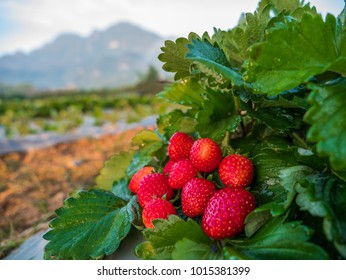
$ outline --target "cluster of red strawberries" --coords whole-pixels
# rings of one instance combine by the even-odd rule
[[[232,154],[223,158],[220,146],[210,138],[195,140],[189,135],[178,131],[171,137],[168,147],[169,160],[161,173],[156,172],[153,167],[147,166],[139,170],[132,178],[129,184],[129,189],[138,196],[139,203],[143,208],[142,217],[145,227],[154,227],[152,221],[159,218],[167,219],[168,215],[178,215],[175,207],[169,201],[174,197],[174,190],[181,190],[181,209],[186,216],[191,218],[202,216],[202,229],[210,238],[221,239],[235,236],[244,230],[244,222],[247,215],[255,209],[255,200],[252,194],[244,188],[251,184],[254,173],[254,168],[251,160],[244,156],[237,154]],[[219,190],[213,181],[205,179],[209,173],[215,172],[216,169],[223,186]]]

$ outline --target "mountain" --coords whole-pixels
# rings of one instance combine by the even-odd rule
[[[82,37],[76,34],[63,34],[41,48],[26,54],[20,52],[13,55],[6,55],[0,58],[0,83],[14,85],[25,83],[31,84],[40,89],[85,88],[115,87],[132,84],[138,80],[140,73],[145,73],[151,64],[158,69],[162,67],[157,58],[164,39],[157,35],[132,24],[123,22],[112,26],[104,31],[94,31],[89,37]]]

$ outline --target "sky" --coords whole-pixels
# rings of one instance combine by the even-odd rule
[[[75,33],[83,36],[87,36],[96,30],[103,30],[116,23],[123,21],[131,22],[164,37],[173,37],[186,36],[192,31],[201,34],[205,31],[212,32],[213,28],[229,29],[236,25],[241,13],[246,12],[252,12],[256,9],[258,0],[64,0],[0,0],[0,56],[14,53],[18,51],[29,52],[53,40],[61,33]],[[305,0],[316,7],[324,15],[328,12],[337,16],[344,6],[344,0]]]

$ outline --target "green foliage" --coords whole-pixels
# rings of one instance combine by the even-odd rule
[[[246,239],[232,239],[228,241],[226,246],[224,249],[224,255],[225,259],[263,259],[267,260],[284,259],[327,259],[328,256],[324,250],[312,243],[308,242],[308,241],[312,234],[311,230],[297,221],[285,223],[285,217],[278,217],[270,219],[253,237]]]
[[[264,7],[269,4],[271,4],[273,8],[276,12],[277,13],[284,10],[294,11],[300,7],[302,7],[301,1],[299,0],[286,0],[285,2],[278,0],[263,0],[259,2],[259,7],[260,11]]]
[[[320,155],[329,156],[332,167],[337,170],[341,170],[346,169],[346,111],[344,110],[345,106],[346,79],[344,78],[333,84],[324,86],[312,86],[312,91],[309,97],[309,100],[312,104],[312,106],[305,115],[304,120],[310,124],[311,126],[307,134],[307,140],[317,143],[317,150]]]
[[[240,20],[240,24],[229,31],[218,31],[215,36],[217,41],[220,45],[221,48],[225,53],[232,66],[240,67],[243,63],[248,57],[248,48],[253,44],[263,39],[265,31],[270,19],[271,6],[269,5],[261,7],[260,4],[260,9],[252,14],[247,12]]]
[[[215,247],[212,247],[211,244],[207,244],[199,242],[193,241],[187,238],[183,238],[183,239],[175,243],[175,247],[173,252],[172,253],[172,259],[177,260],[219,260],[223,259],[222,253],[220,252],[216,252]]]
[[[289,147],[286,141],[280,141],[280,139],[274,138],[272,139],[268,139],[266,142],[257,144],[253,151],[253,162],[255,169],[256,184],[252,185],[252,193],[255,195],[258,206],[253,212],[249,214],[246,220],[245,230],[246,236],[251,236],[272,216],[276,217],[285,214],[290,207],[295,194],[294,189],[285,183],[283,179],[287,176],[283,171],[288,167],[297,165],[293,150]]]
[[[193,39],[198,37],[195,33],[190,33],[189,38],[179,38],[174,42],[170,40],[165,41],[165,46],[160,49],[163,51],[158,57],[160,61],[164,62],[163,69],[168,72],[175,72],[174,80],[182,79],[189,76],[190,63],[185,57],[188,51],[186,45]]]
[[[206,246],[212,242],[204,233],[198,223],[191,219],[185,221],[178,217],[179,216],[170,215],[168,220],[163,220],[159,219],[154,222],[155,228],[143,230],[143,234],[146,241],[137,246],[136,251],[136,255],[144,259],[158,259],[165,260],[177,258],[178,259],[183,259],[195,256],[196,252],[191,250],[191,243],[203,244]],[[203,250],[198,253],[204,255]]]
[[[162,113],[167,111],[169,106],[156,100],[151,96],[140,96],[131,89],[124,89],[123,91],[119,90],[103,90],[86,92],[82,91],[70,92],[47,93],[29,98],[12,96],[9,98],[0,99],[0,123],[5,127],[8,137],[39,133],[45,131],[53,131],[59,133],[64,133],[72,131],[83,123],[83,117],[94,118],[94,125],[101,125],[107,122],[114,123],[120,119],[120,118],[126,122],[137,121],[148,116]]]
[[[129,165],[134,157],[134,151],[130,151],[125,153],[125,152],[118,155],[113,156],[105,162],[104,166],[101,170],[99,174],[96,179],[96,184],[97,184],[95,188],[107,190],[111,190],[112,186],[115,181],[119,180],[125,176]]]
[[[321,222],[323,225],[323,231],[327,240],[334,243],[335,247],[345,259],[346,253],[346,220],[344,214],[344,210],[346,206],[346,185],[338,181],[335,177],[320,173],[310,168],[303,166],[290,167],[285,171],[287,175],[286,183],[293,189],[292,192],[297,192],[296,202],[302,211],[307,211],[311,216],[323,218]]]
[[[187,133],[193,133],[196,122],[193,117],[188,114],[183,112],[182,110],[177,109],[175,110],[174,110],[169,113],[162,115],[159,116],[157,123],[159,132],[163,134],[164,134],[167,139],[169,139],[175,132],[179,131]]]
[[[114,252],[118,247],[121,241],[129,233],[134,216],[132,209],[133,207],[138,208],[138,204],[135,197],[128,203],[108,192],[100,190],[93,190],[89,191],[81,191],[75,197],[71,197],[64,202],[64,206],[56,210],[57,217],[50,224],[51,230],[43,236],[45,239],[50,241],[45,248],[44,259],[99,259]]]
[[[205,39],[204,41],[198,40],[192,40],[191,44],[187,46],[189,50],[190,51],[186,54],[186,58],[193,60],[195,62],[207,63],[209,62],[212,64],[222,65],[226,67],[230,66],[228,61],[223,51],[216,46],[212,46],[212,45],[209,41]]]
[[[132,177],[138,170],[147,165],[151,162],[151,166],[155,165],[155,162],[153,162],[153,159],[157,154],[163,146],[163,142],[160,137],[151,131],[142,131],[137,134],[133,139],[132,144],[139,147],[139,150],[136,151],[132,160],[128,167],[127,172],[128,177]]]
[[[107,163],[97,180],[98,186],[111,192],[101,194],[119,202],[121,206],[105,208],[101,216],[108,217],[108,211],[115,217],[120,209],[128,209],[130,218],[137,216],[139,210],[134,197],[127,188],[128,181],[135,172],[146,165],[152,165],[160,172],[167,161],[167,146],[169,138],[177,131],[189,133],[197,138],[208,137],[219,143],[225,154],[235,152],[246,155],[252,159],[255,169],[254,181],[249,189],[256,198],[257,208],[246,217],[244,234],[220,241],[210,240],[202,231],[200,218],[186,219],[171,215],[168,220],[154,220],[155,228],[142,230],[145,241],[137,246],[135,254],[144,259],[346,259],[346,221],[344,213],[346,206],[346,120],[344,95],[346,87],[345,54],[345,11],[337,18],[328,14],[325,19],[310,5],[297,0],[282,1],[272,0],[262,0],[254,13],[247,13],[241,17],[237,26],[227,31],[215,29],[212,37],[205,33],[201,37],[193,33],[187,38],[179,38],[175,41],[166,41],[159,58],[164,64],[162,69],[175,73],[175,80],[158,95],[158,99],[173,104],[174,110],[159,115],[157,122],[157,131],[142,131],[133,138],[133,148],[127,153],[116,156]],[[70,222],[67,218],[74,208],[68,203],[58,213],[57,221],[52,224],[53,230],[47,234],[50,240],[47,255],[59,255],[60,238],[67,242],[57,230]],[[105,244],[98,250],[88,249],[86,254],[81,255],[79,245],[82,240],[76,239],[76,246],[71,239],[69,246],[78,253],[61,254],[61,258],[79,258],[99,257],[111,251]],[[117,229],[123,233],[117,236],[118,241],[124,238],[133,219],[129,219]],[[206,175],[221,187],[217,171]],[[179,202],[181,193],[177,193],[173,203],[180,214]],[[66,227],[65,235],[78,234],[80,227],[76,230]],[[107,240],[107,231],[97,233]],[[99,223],[95,220],[89,225],[93,228]],[[72,202],[85,200],[80,198],[72,198]]]
[[[23,97],[27,95],[30,95],[38,91],[37,90],[34,86],[33,86],[29,84],[20,84],[13,86],[8,85],[6,84],[0,83],[0,98],[5,97],[3,98],[19,97],[19,98]]]
[[[207,137],[220,141],[224,136],[227,131],[234,131],[239,123],[240,119],[237,113],[234,97],[229,91],[222,91],[209,88],[204,89],[198,84],[196,80],[192,80],[188,79],[180,83],[173,84],[172,87],[168,88],[158,96],[168,101],[182,105],[189,108],[183,112],[182,110],[176,110],[160,118],[158,125],[160,130],[167,132],[168,139],[175,131],[187,131],[183,127],[193,125],[193,130],[198,133],[202,137]]]
[[[251,58],[246,64],[245,80],[252,83],[256,91],[270,95],[275,95],[308,81],[313,76],[329,71],[333,71],[345,75],[346,73],[346,37],[342,23],[333,16],[329,14],[324,22],[320,15],[313,15],[310,13],[304,13],[300,21],[294,19],[275,23],[274,27],[268,29],[265,40],[255,45],[251,48]]]
[[[206,39],[203,41],[197,40],[193,40],[192,44],[188,45],[189,51],[185,58],[187,58],[193,61],[193,62],[199,69],[199,70],[207,75],[212,77],[222,86],[229,81],[233,83],[235,87],[243,87],[244,83],[241,76],[235,71],[230,68],[230,65],[223,51],[217,46],[212,46],[210,42]]]
[[[163,99],[169,102],[185,106],[195,110],[196,111],[202,106],[203,100],[202,93],[203,95],[204,89],[198,83],[196,80],[187,79],[178,83],[173,83],[169,88],[168,86],[165,90],[158,94],[158,97]]]

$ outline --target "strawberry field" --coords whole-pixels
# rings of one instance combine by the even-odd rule
[[[159,57],[165,71],[174,73],[174,81],[157,95],[157,99],[178,106],[174,110],[158,115],[156,131],[142,130],[132,138],[132,148],[108,159],[101,170],[94,186],[72,194],[56,212],[56,217],[50,223],[51,230],[43,236],[48,242],[45,249],[45,259],[101,259],[114,253],[133,227],[141,232],[145,241],[137,245],[133,256],[147,259],[346,259],[346,114],[345,107],[346,77],[346,9],[336,17],[330,14],[322,17],[315,8],[295,0],[283,1],[261,0],[255,12],[242,15],[237,26],[229,30],[214,29],[214,33],[198,35],[192,32],[187,37],[165,42]]]

